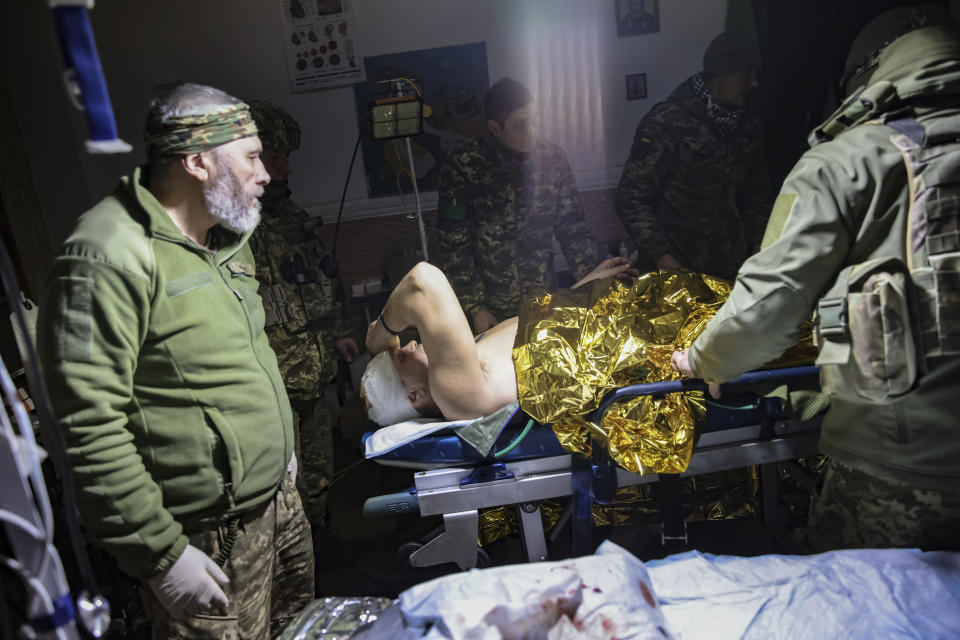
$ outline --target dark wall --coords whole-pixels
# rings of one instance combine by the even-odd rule
[[[756,109],[764,125],[771,177],[777,188],[807,147],[806,138],[810,131],[835,109],[841,96],[837,96],[836,86],[843,72],[848,51],[853,40],[862,28],[875,16],[893,7],[923,4],[917,1],[898,0],[752,0],[763,59],[761,85],[751,98],[751,108]],[[938,2],[947,8],[948,2]]]

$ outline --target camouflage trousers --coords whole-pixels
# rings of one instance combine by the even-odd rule
[[[822,472],[822,486],[812,503],[808,519],[807,542],[815,552],[846,548],[907,548],[918,547],[925,550],[947,550],[960,551],[960,491],[943,491],[919,489],[905,484],[895,483],[830,460]]]
[[[282,485],[273,500],[241,517],[230,555],[223,568],[230,581],[224,590],[230,604],[225,615],[196,614],[180,620],[174,620],[156,599],[151,590],[147,589],[153,620],[152,636],[154,640],[167,639],[184,640],[188,639],[261,640],[278,637],[291,620],[314,599],[314,560],[310,527],[304,516],[300,497],[288,474],[284,474]],[[213,559],[219,553],[227,534],[226,525],[189,536],[190,542]]]
[[[329,486],[334,474],[333,441],[333,426],[331,417],[324,397],[304,399],[288,391],[294,416],[295,444],[299,470],[297,476],[297,487],[300,492],[306,514],[312,528],[318,531],[325,527]]]

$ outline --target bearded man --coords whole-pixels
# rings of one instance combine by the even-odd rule
[[[116,559],[121,569],[149,584],[154,638],[261,638],[277,634],[313,597],[313,558],[310,532],[294,482],[296,471],[291,410],[276,359],[264,331],[264,314],[247,239],[259,221],[261,196],[269,178],[260,159],[261,143],[247,105],[215,88],[185,84],[150,105],[145,133],[148,163],[123,180],[116,191],[84,214],[44,275],[37,343],[54,411],[61,424],[77,486],[78,506],[88,533]]]

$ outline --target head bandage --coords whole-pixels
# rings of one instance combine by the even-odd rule
[[[257,135],[257,128],[249,109],[245,103],[239,103],[226,108],[207,113],[169,118],[163,121],[155,120],[148,120],[144,134],[146,153],[149,158],[161,158],[203,152],[234,140]]]
[[[389,350],[376,355],[369,363],[362,377],[361,384],[363,393],[370,405],[368,415],[371,420],[383,426],[391,425],[422,416],[410,402],[393,362]]]

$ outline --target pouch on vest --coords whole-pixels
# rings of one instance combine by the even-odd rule
[[[956,134],[960,127],[960,109],[955,106],[923,124],[910,117],[886,122],[895,134],[890,139],[902,154],[910,185],[910,204],[906,253],[916,296],[919,326],[917,340],[925,359],[960,356],[960,137]]]
[[[284,290],[280,285],[267,286],[260,291],[265,313],[265,328],[270,328],[277,325],[288,324],[290,320],[290,316],[287,302]]]
[[[814,339],[820,350],[816,363],[821,366],[822,390],[832,397],[854,401],[886,402],[906,394],[915,386],[918,376],[918,358],[911,309],[911,278],[906,266],[899,258],[879,258],[845,268],[838,276],[836,283],[818,303],[814,326]]]

